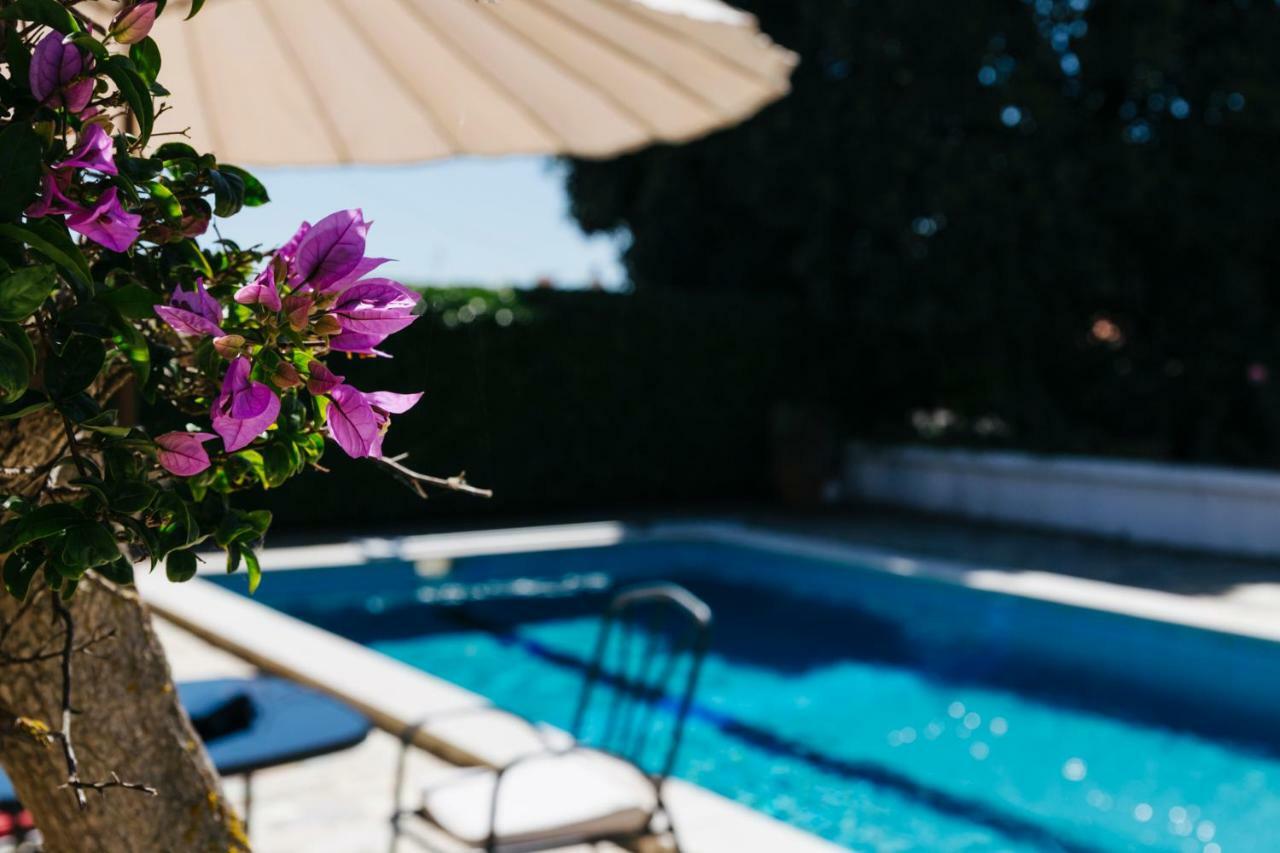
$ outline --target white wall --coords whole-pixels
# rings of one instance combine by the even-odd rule
[[[883,504],[1187,548],[1259,556],[1280,556],[1280,474],[1195,466],[1068,457],[901,446],[881,447],[850,445],[845,454],[844,481],[850,498]]]

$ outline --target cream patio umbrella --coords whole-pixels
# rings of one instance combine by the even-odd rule
[[[156,131],[189,130],[191,141],[230,162],[257,165],[414,162],[457,155],[568,154],[601,159],[657,142],[683,142],[741,121],[786,93],[796,57],[761,34],[753,17],[714,0],[210,0],[196,18],[186,22],[176,0],[152,31],[165,56],[160,81],[173,93],[172,108],[157,121]],[[95,11],[108,18],[117,4],[98,0]]]

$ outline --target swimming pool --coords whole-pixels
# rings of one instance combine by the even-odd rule
[[[703,597],[717,614],[713,642],[677,769],[678,775],[846,846],[881,851],[1272,851],[1280,849],[1280,737],[1273,719],[1280,706],[1280,645],[988,592],[772,550],[698,541],[639,541],[609,547],[333,568],[271,572],[256,599],[477,692],[524,716],[567,727],[602,605],[612,588],[641,579],[674,579]],[[241,591],[243,578],[219,581]]]

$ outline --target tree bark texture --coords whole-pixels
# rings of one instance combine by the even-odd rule
[[[89,575],[66,607],[73,618],[75,648],[71,656],[72,741],[79,764],[79,778],[88,784],[118,780],[154,787],[156,795],[118,787],[85,791],[87,805],[82,809],[68,783],[68,766],[56,733],[62,729],[64,623],[47,588],[34,583],[25,606],[0,590],[0,762],[11,778],[22,802],[32,813],[51,853],[186,853],[248,851],[248,843],[234,809],[223,798],[217,774],[178,699],[164,652],[151,626],[150,615],[135,593]],[[66,452],[59,417],[48,413],[0,424],[0,465],[4,466],[3,492],[38,497],[45,477],[22,472],[46,466]]]

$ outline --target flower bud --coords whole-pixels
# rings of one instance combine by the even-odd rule
[[[302,385],[302,380],[300,375],[296,368],[291,364],[287,362],[280,362],[271,378],[272,383],[282,390],[287,390]]]
[[[157,14],[157,3],[152,0],[148,0],[121,10],[112,21],[110,33],[118,43],[125,44],[133,44],[146,38],[154,25]]]
[[[283,307],[287,315],[290,326],[296,331],[302,331],[308,325],[310,314],[314,306],[313,300],[309,297],[295,294],[284,300]]]
[[[246,341],[243,336],[236,334],[232,334],[216,337],[213,341],[213,346],[218,355],[227,360],[233,360],[244,353]]]
[[[341,330],[341,326],[337,318],[330,314],[326,314],[317,320],[314,326],[315,333],[319,335],[330,336],[338,334]]]
[[[208,230],[212,216],[212,208],[202,199],[186,202],[180,224],[183,235],[193,238],[201,236]]]

